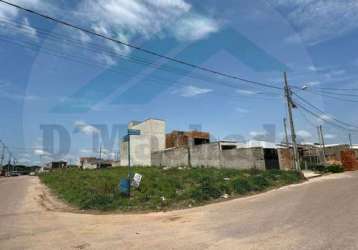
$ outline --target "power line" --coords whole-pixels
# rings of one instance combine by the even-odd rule
[[[315,89],[324,90],[340,91],[358,91],[358,88],[338,88],[322,87],[315,87]]]
[[[296,101],[295,103],[297,107],[301,107],[300,108],[316,118],[321,121],[325,121],[324,122],[340,129],[342,129],[346,131],[353,131],[357,132],[358,130],[353,128],[349,126],[349,127],[346,126],[336,122],[332,119],[326,117],[316,113],[303,105],[302,103]]]
[[[352,94],[342,93],[338,93],[327,91],[322,90],[320,93],[328,94],[332,95],[343,96],[354,97],[358,97],[358,94]]]
[[[10,43],[14,45],[24,47],[35,51],[41,48],[41,52],[49,55],[82,64],[90,66],[96,66],[94,67],[105,68],[102,64],[94,62],[90,62],[85,58],[80,56],[68,55],[64,53],[60,53],[46,47],[40,47],[35,44],[10,40],[3,38],[0,34],[0,42]],[[150,76],[151,77],[146,77],[145,81],[149,84],[163,86],[167,86],[171,87],[176,86],[182,87],[183,86],[178,84],[174,83],[167,84],[172,80],[166,78]],[[263,91],[258,92],[253,92],[253,95],[243,96],[244,95],[239,96],[239,92],[237,95],[229,94],[225,94],[225,96],[237,97],[238,98],[262,99],[264,98],[257,95],[265,95],[269,98],[273,100],[276,93],[272,93]],[[121,76],[121,77],[126,76],[135,76],[135,74],[128,74],[130,70],[122,71],[116,70],[109,67],[108,71],[115,73]],[[236,85],[228,82],[221,82],[221,86],[231,88],[237,90],[241,90]]]
[[[325,118],[314,112],[310,110],[304,106],[298,103],[296,103],[296,106],[301,108],[301,109],[305,111],[314,117],[320,120],[322,120],[331,125],[344,130],[349,131],[356,131],[351,129],[350,129],[346,127],[333,122],[330,120]]]
[[[274,85],[247,79],[237,76],[224,73],[211,69],[197,65],[172,57],[167,56],[138,46],[115,39],[109,36],[104,35],[93,31],[70,23],[30,9],[26,8],[25,7],[2,0],[0,1],[4,4],[11,6],[41,17],[48,20],[83,32],[104,39],[127,47],[133,49],[140,51],[147,54],[151,55],[177,63],[196,69],[210,73],[220,76],[232,79],[238,80],[252,84],[265,87],[282,90],[282,88]]]
[[[328,98],[340,101],[346,102],[350,102],[357,103],[358,101],[358,100],[349,99],[340,97],[332,94],[320,93],[312,91],[309,91],[310,93],[325,97],[329,97]]]
[[[129,61],[129,62],[148,66],[153,68],[153,62],[146,62],[144,58],[139,58],[141,60],[136,60],[138,56],[134,58],[135,60],[131,60],[131,56],[123,55],[119,54],[118,56]],[[40,27],[38,31],[40,35],[47,35],[47,39],[53,42],[59,42],[58,39],[61,35],[51,33],[48,31],[43,32]],[[31,46],[35,46],[36,48],[44,50],[51,51],[51,55],[56,52],[55,56],[63,58],[64,56],[63,54],[59,55],[57,54],[58,52],[48,48],[45,46],[38,47],[37,44],[38,43],[28,42],[25,44],[30,44]],[[65,38],[65,41],[71,44],[75,44],[75,46],[79,46],[81,48],[90,49],[82,46],[84,45],[78,40]],[[3,21],[0,17],[0,22],[4,22],[11,25],[16,28],[21,29],[28,26],[20,23],[16,23],[22,26],[20,27],[13,25],[17,22]],[[227,82],[221,81],[218,79],[214,79],[215,81],[216,82],[229,87],[235,88],[239,87],[234,84],[231,84]],[[180,74],[180,72],[176,72],[171,69],[177,70],[174,68],[170,68],[166,69],[161,66],[154,69],[157,69],[172,73]],[[91,47],[90,50],[91,52],[101,55],[97,48],[102,49],[105,47],[95,44],[93,50]],[[146,79],[150,78],[154,79],[156,84],[159,79],[167,82],[171,80],[169,79],[151,76],[146,78]],[[185,76],[193,79],[198,79],[204,81],[208,81],[208,80],[212,81],[213,79],[208,79],[207,77],[203,78],[189,75],[191,76]],[[71,53],[71,58],[79,58],[84,60],[80,62],[88,65],[89,63],[87,59],[79,57],[80,56],[74,57]],[[131,71],[131,69],[127,69],[124,71],[117,71],[121,76],[125,75],[129,75],[127,71]],[[21,45],[26,42],[20,43],[12,40],[2,39],[8,42],[15,43]],[[256,94],[267,94],[271,96],[273,93],[266,93],[261,91]],[[97,62],[95,66],[96,66],[105,67]],[[181,73],[191,73],[185,70]],[[137,75],[136,71],[132,76]],[[118,55],[112,51],[110,53]],[[65,59],[68,59],[67,54]],[[113,68],[108,70],[113,71]],[[110,51],[107,48],[106,51]],[[78,62],[78,60],[75,61]]]
[[[306,100],[297,94],[295,92],[294,95],[306,104],[315,109],[322,114],[327,116],[331,119],[345,126],[352,128],[358,129],[358,126],[351,124],[348,123],[337,119],[330,114],[327,113],[323,111],[319,108]]]

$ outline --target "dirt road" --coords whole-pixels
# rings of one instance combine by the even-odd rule
[[[358,249],[358,172],[340,174],[314,179],[306,183],[283,188],[258,195],[191,209],[162,213],[154,213],[138,215],[93,215],[73,213],[64,206],[50,198],[45,189],[36,177],[17,177],[0,179],[0,249],[220,249]]]

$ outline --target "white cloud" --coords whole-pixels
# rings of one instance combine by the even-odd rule
[[[201,95],[209,93],[213,91],[212,89],[200,88],[195,86],[189,85],[190,86],[186,86],[181,89],[175,91],[172,93],[176,93],[180,95],[180,96],[187,97],[193,97],[199,95]]]
[[[326,139],[335,139],[337,136],[334,134],[325,134],[324,137]]]
[[[5,82],[0,80],[0,97],[2,98],[11,100],[16,101],[34,101],[40,99],[40,97],[32,95],[26,95],[23,93],[21,93],[21,90],[17,89],[16,88],[14,85],[8,82]]]
[[[27,164],[31,163],[31,160],[27,158],[19,158],[21,159],[17,159],[17,163],[22,164]]]
[[[242,95],[253,95],[257,94],[257,92],[250,90],[238,89],[240,90],[236,90],[236,92]]]
[[[310,87],[316,86],[321,84],[321,82],[319,81],[309,81],[311,82],[307,82],[303,85],[312,86]]]
[[[347,0],[343,1],[339,0],[332,0],[328,1],[324,0],[276,0],[271,2],[275,7],[285,8],[285,12],[288,12],[287,17],[299,33],[290,37],[288,40],[292,42],[303,41],[313,45],[330,39],[344,35],[358,27],[358,1],[354,0]]]
[[[36,29],[31,26],[29,21],[28,18],[24,18],[23,20],[23,24],[21,25],[22,29],[26,35],[32,38],[37,39],[37,33]]]
[[[31,38],[37,39],[37,34],[36,29],[32,27],[28,19],[29,18],[21,18],[20,11],[15,7],[4,4],[0,4],[0,18],[10,22],[19,19],[22,24],[13,24],[18,28],[14,29],[7,24],[3,23],[0,24],[1,29],[0,33],[4,33],[12,35],[17,34],[23,34]],[[37,10],[47,9],[48,3],[43,0],[14,0],[10,2],[16,4],[29,8],[33,8]]]
[[[243,108],[239,107],[238,106],[235,110],[240,113],[248,113],[249,111],[250,110]]]
[[[252,131],[249,133],[251,137],[262,137],[267,135],[267,132],[265,131]]]
[[[67,20],[93,30],[98,33],[112,37],[125,43],[131,43],[134,39],[143,38],[144,41],[154,37],[158,38],[173,37],[181,41],[193,41],[205,38],[211,34],[216,32],[220,29],[219,21],[196,11],[186,0],[80,0],[73,11],[68,11]],[[35,38],[37,35],[36,29],[30,25],[30,20],[23,18],[20,11],[15,8],[2,4],[0,7],[0,18],[5,18],[11,21],[17,20],[23,23],[23,25],[18,25],[19,31],[30,37]],[[42,0],[14,0],[13,3],[43,12],[52,14],[56,16],[61,14],[62,9],[59,2]],[[106,40],[104,43],[108,49],[106,54],[99,54],[95,59],[100,62],[110,66],[116,63],[116,54],[128,54],[132,50],[127,46]],[[78,39],[84,44],[88,43],[97,39],[82,32],[71,32],[66,29],[60,31],[68,33],[67,35]],[[0,25],[0,32],[12,33],[14,29],[10,28],[4,29],[5,25]]]
[[[47,156],[48,156],[50,155],[51,154],[46,151],[42,149],[34,149],[33,153],[36,155]]]
[[[332,121],[334,119],[331,115],[323,114],[318,117],[320,118],[317,118],[318,123],[319,122],[324,122],[322,123]]]
[[[74,127],[80,131],[82,133],[87,134],[85,135],[99,134],[100,132],[101,131],[97,128],[85,122],[81,121],[77,121],[74,123]]]
[[[82,149],[81,148],[80,153],[87,154],[95,153],[96,152],[92,149]]]
[[[217,20],[209,18],[194,11],[191,5],[184,0],[87,0],[83,0],[78,6],[78,12],[81,13],[76,18],[83,21],[85,25],[87,25],[95,31],[104,35],[113,37],[123,42],[128,43],[139,36],[148,39],[155,37],[163,37],[172,36],[179,40],[192,41],[205,38],[209,35],[218,31],[219,27]],[[131,52],[128,47],[108,41],[107,46],[117,53],[125,54]]]
[[[93,40],[91,38],[87,33],[80,31],[79,30],[78,34],[81,42],[83,43],[87,43]],[[74,34],[76,34],[75,32]]]
[[[315,72],[317,71],[317,67],[313,66],[309,66],[308,69],[309,70]]]
[[[305,130],[300,130],[296,132],[296,135],[304,139],[307,139],[312,137],[312,134],[309,132]]]
[[[183,19],[178,21],[174,30],[175,37],[180,40],[189,41],[187,40],[192,41],[199,40],[205,38],[211,34],[217,32],[219,29],[219,24],[213,20],[205,17],[197,16],[191,16],[193,17],[185,18]]]

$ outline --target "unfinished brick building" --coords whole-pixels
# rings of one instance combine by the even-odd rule
[[[166,135],[166,148],[185,147],[189,146],[205,144],[210,143],[210,137],[209,133],[205,132],[197,131],[191,131],[187,132],[183,131],[174,131],[171,133]]]

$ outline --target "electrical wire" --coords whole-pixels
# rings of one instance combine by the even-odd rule
[[[358,126],[342,121],[323,111],[321,109],[309,102],[307,100],[295,93],[292,93],[303,102],[309,106],[313,108],[324,115],[325,115],[336,122],[342,124],[344,126],[350,127],[353,128],[358,129]]]
[[[278,89],[284,89],[274,85],[247,79],[238,76],[232,75],[215,70],[204,67],[190,63],[176,58],[163,55],[154,51],[150,50],[128,43],[113,38],[76,25],[70,23],[33,10],[24,7],[13,3],[7,2],[9,1],[0,0],[1,3],[8,5],[21,10],[32,14],[51,21],[62,25],[68,27],[72,28],[97,37],[110,41],[147,54],[170,61],[192,68],[196,69],[216,75],[245,82],[255,85],[269,88]]]
[[[238,89],[238,86],[235,85],[227,82],[221,81],[217,79],[214,79],[216,83],[229,87],[233,88]],[[167,82],[172,80],[169,79],[151,76],[146,78],[147,79],[153,79],[155,85],[158,81],[158,79],[163,82]],[[52,55],[63,58],[68,59],[69,55],[60,54],[52,49],[50,49],[50,51]],[[266,95],[266,94],[270,96],[275,95],[278,93],[272,93],[261,91],[257,92],[255,92],[255,94]],[[92,64],[88,62],[87,58],[81,58],[81,63],[83,63],[87,65],[93,65],[93,62]],[[118,72],[116,72],[121,74],[121,76],[126,75],[128,75],[128,71],[131,71],[131,69],[127,69],[124,71]],[[48,55],[49,49],[50,48],[44,47],[46,46],[42,46],[37,49],[41,49],[41,53],[45,49]],[[186,77],[194,79],[198,79],[204,81],[208,78],[204,79],[199,77],[195,77],[189,76],[184,76]],[[37,46],[37,44],[36,43],[26,42],[32,46]],[[94,49],[90,50],[94,53],[99,53],[99,51],[97,50],[92,50]],[[98,64],[97,62],[95,66],[101,66],[105,67],[107,66],[99,65]],[[70,56],[72,59],[74,56],[72,53]],[[135,61],[133,62],[141,64],[141,62]],[[151,66],[153,65],[148,64],[144,64],[147,66]],[[59,41],[54,40],[50,40],[54,42],[58,42]],[[75,57],[77,63],[78,61],[78,55],[77,58]],[[137,72],[134,72],[133,76],[137,74]],[[14,42],[8,40],[5,42]],[[18,44],[21,42],[16,42],[17,44],[21,45],[23,44]],[[77,43],[76,46],[82,46]],[[110,71],[114,71],[116,70],[110,69]],[[161,67],[155,69],[161,69],[162,65]],[[80,42],[77,39],[76,42]],[[46,35],[50,35],[52,34],[48,34]],[[212,82],[212,79],[208,79],[211,80]],[[1,18],[0,21],[1,23]]]
[[[79,56],[69,55],[55,51],[46,47],[42,46],[40,47],[35,44],[23,42],[15,41],[9,39],[3,38],[0,34],[0,42],[5,42],[10,43],[14,45],[24,47],[36,51],[41,48],[41,53],[71,61],[76,63],[103,68],[104,66],[100,64],[93,62],[89,62],[86,58]],[[177,87],[182,87],[182,84],[173,83],[167,84],[172,80],[151,76],[150,77],[146,77],[145,82],[149,84],[154,85],[170,87],[179,86]],[[266,96],[273,100],[273,96],[278,93],[270,93],[262,91],[257,92],[253,92],[253,95],[247,96],[239,95],[230,95],[234,97],[258,99],[262,99],[263,98],[257,95],[268,95]],[[127,74],[130,72],[125,71],[121,71],[110,68],[109,67],[108,71],[119,74],[121,77],[126,76],[134,76],[134,74]],[[221,85],[232,89],[239,90],[235,84],[231,84],[227,82]],[[226,94],[225,96],[230,96]]]

